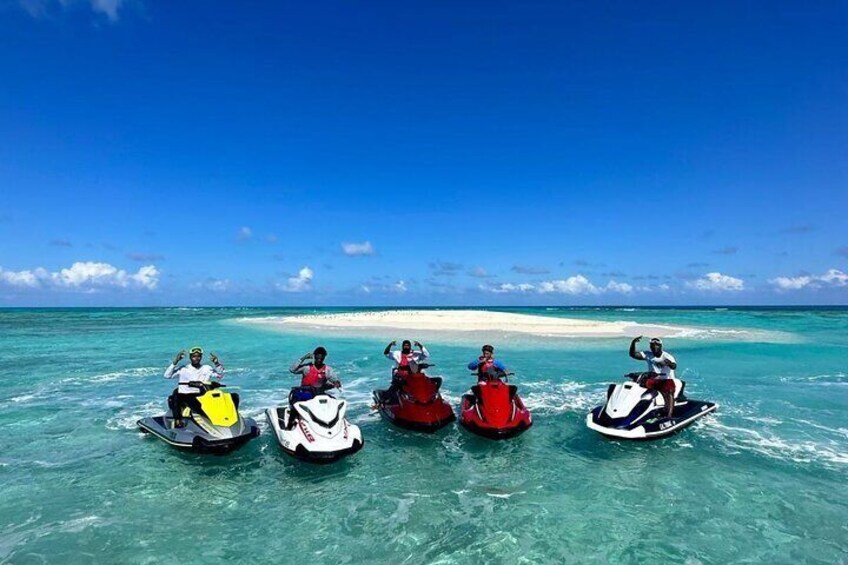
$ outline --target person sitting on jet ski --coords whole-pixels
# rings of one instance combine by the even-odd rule
[[[675,358],[667,352],[663,352],[663,344],[661,338],[652,338],[649,343],[649,351],[636,351],[636,345],[644,336],[638,336],[632,340],[629,352],[630,357],[634,359],[647,362],[649,376],[641,385],[650,390],[656,390],[661,394],[668,409],[667,417],[671,418],[674,408],[674,396],[675,388],[674,381],[677,364]]]
[[[393,377],[396,372],[410,372],[410,363],[413,362],[417,365],[429,358],[429,353],[425,346],[416,340],[414,344],[420,351],[412,351],[412,347],[413,343],[406,339],[402,343],[402,347],[401,351],[392,351],[392,348],[396,345],[396,341],[393,341],[387,345],[384,351],[384,355],[395,364],[392,371]]]
[[[319,346],[311,353],[307,353],[297,360],[290,368],[290,373],[302,375],[300,387],[293,388],[289,395],[290,415],[288,426],[293,425],[295,413],[292,405],[297,402],[310,400],[315,397],[315,392],[330,388],[341,388],[341,383],[332,367],[324,363],[328,351],[323,346]]]
[[[171,400],[172,413],[175,427],[182,427],[182,410],[186,406],[196,411],[202,410],[196,397],[201,391],[187,383],[198,381],[205,383],[210,383],[212,378],[223,379],[224,369],[215,353],[211,353],[210,357],[215,367],[201,364],[203,351],[201,347],[196,346],[191,348],[189,352],[190,365],[176,366],[186,355],[185,349],[179,352],[164,373],[164,378],[170,379],[175,377],[179,379],[179,384],[172,395]]]
[[[418,372],[418,365],[425,361],[429,357],[429,353],[425,346],[416,340],[414,344],[420,351],[413,351],[412,348],[413,343],[409,340],[403,340],[401,351],[392,351],[392,348],[396,345],[396,341],[389,342],[384,351],[384,356],[393,362],[392,375],[392,380],[388,389],[384,392],[383,397],[387,401],[396,398],[403,384],[403,377],[409,374],[413,374]]]
[[[472,371],[477,371],[478,381],[487,380],[490,371],[495,371],[505,373],[507,372],[506,367],[499,361],[494,358],[494,350],[493,345],[482,345],[482,355],[468,364],[468,369]]]
[[[294,374],[299,374],[302,376],[300,388],[304,388],[321,389],[326,388],[341,387],[341,384],[333,368],[323,362],[327,355],[327,351],[324,347],[319,346],[311,353],[305,354],[290,367],[290,372]],[[299,398],[295,400],[304,400],[309,398]]]

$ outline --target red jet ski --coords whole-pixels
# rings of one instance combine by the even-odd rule
[[[478,384],[471,387],[471,393],[463,395],[460,414],[460,424],[472,433],[492,439],[505,439],[517,436],[532,426],[532,416],[517,393],[517,386],[508,383],[507,374],[502,372],[490,372],[479,377]]]
[[[429,433],[433,433],[456,419],[455,415],[450,405],[441,397],[439,390],[443,379],[429,377],[421,371],[432,365],[420,364],[418,373],[398,372],[395,377],[402,381],[398,390],[377,390],[373,392],[374,401],[382,416],[395,425],[407,429]]]

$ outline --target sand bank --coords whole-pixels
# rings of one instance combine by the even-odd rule
[[[360,312],[253,318],[241,318],[240,322],[283,329],[322,330],[347,330],[364,334],[379,334],[391,330],[426,333],[443,332],[466,332],[478,334],[491,332],[518,334],[545,337],[592,337],[607,338],[642,335],[669,337],[685,335],[697,330],[690,328],[660,325],[648,325],[627,321],[604,321],[478,310],[387,310]]]

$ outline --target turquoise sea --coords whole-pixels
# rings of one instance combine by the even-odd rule
[[[478,438],[453,425],[430,437],[394,429],[369,411],[370,391],[388,381],[389,365],[380,353],[388,340],[408,338],[425,340],[437,365],[430,373],[444,377],[444,393],[455,405],[472,380],[463,367],[478,352],[479,336],[393,335],[366,337],[285,333],[242,323],[239,318],[285,315],[312,310],[175,308],[167,309],[0,309],[0,562],[21,563],[298,563],[848,563],[848,309],[523,309],[529,314],[695,326],[706,330],[665,342],[676,358],[690,397],[719,402],[719,411],[672,438],[646,443],[610,442],[584,427],[585,412],[602,401],[607,384],[642,366],[627,357],[628,339],[537,339],[503,334],[492,338],[535,416],[535,426],[520,438],[498,443]],[[227,368],[226,382],[241,393],[243,410],[267,430],[263,409],[282,402],[294,380],[286,370],[292,359],[322,343],[343,380],[352,420],[361,427],[367,443],[361,453],[330,467],[313,467],[286,457],[267,432],[236,453],[222,457],[183,454],[136,430],[137,418],[161,413],[173,384],[161,375],[175,352],[196,343],[218,354]]]

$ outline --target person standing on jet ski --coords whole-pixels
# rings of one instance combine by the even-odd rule
[[[392,380],[390,386],[384,393],[384,398],[389,399],[394,398],[399,391],[403,383],[403,377],[409,374],[418,372],[418,365],[425,361],[430,356],[428,351],[424,345],[417,341],[413,342],[420,351],[412,351],[413,344],[410,340],[403,340],[401,351],[392,351],[392,348],[396,345],[396,341],[390,342],[386,347],[383,355],[393,362],[392,375]]]
[[[658,391],[662,395],[665,404],[668,408],[667,417],[671,419],[674,408],[674,398],[675,386],[674,381],[677,364],[675,358],[667,352],[663,352],[663,344],[661,338],[652,338],[649,343],[649,351],[636,351],[636,345],[644,336],[640,336],[633,339],[630,346],[629,355],[633,359],[647,362],[649,377],[642,383],[645,388]]]
[[[493,370],[505,373],[507,372],[506,367],[499,361],[494,358],[494,350],[493,345],[486,345],[482,346],[482,353],[479,357],[468,364],[468,369],[472,371],[477,371],[478,381],[486,380],[490,371]]]
[[[201,410],[197,397],[201,390],[187,384],[194,381],[210,383],[212,378],[223,379],[224,369],[215,353],[211,353],[210,357],[215,367],[201,364],[203,353],[202,347],[196,346],[189,349],[189,356],[190,364],[177,367],[178,363],[185,357],[185,349],[179,352],[164,373],[164,378],[169,379],[177,377],[179,383],[171,398],[172,413],[175,427],[182,427],[182,409],[187,406],[195,411]]]

